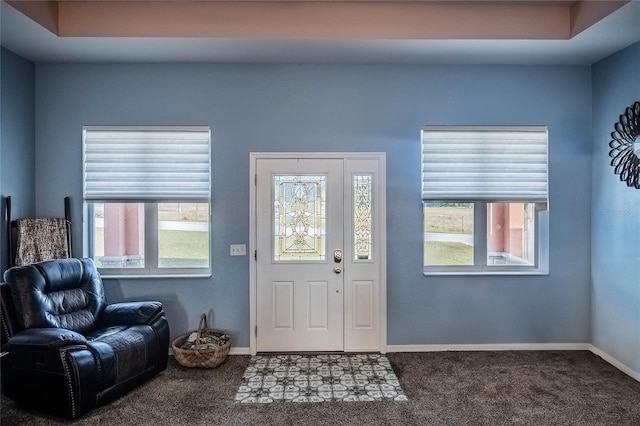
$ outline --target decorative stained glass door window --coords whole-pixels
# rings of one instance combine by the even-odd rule
[[[326,175],[273,175],[274,193],[274,261],[326,261]]]
[[[353,225],[354,239],[354,260],[372,260],[372,174],[353,174],[353,199],[354,221]]]

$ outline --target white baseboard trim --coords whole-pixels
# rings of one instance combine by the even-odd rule
[[[420,345],[387,345],[387,352],[430,352],[453,351],[524,351],[529,350],[533,351],[548,350],[590,350],[590,344],[584,343],[515,343],[511,344],[464,344]]]
[[[589,345],[589,350],[596,355],[600,357],[605,361],[609,363],[624,373],[628,375],[634,379],[640,382],[640,372],[636,371],[627,365],[621,362],[612,356],[598,348],[592,345]]]
[[[600,357],[607,362],[632,378],[640,382],[640,373],[603,351],[589,343],[534,343],[530,344],[524,343],[522,344],[462,344],[440,345],[387,345],[387,352],[431,352],[454,351],[510,351],[529,350],[533,351],[556,350],[587,350]]]
[[[251,355],[251,352],[249,347],[233,347],[233,345],[230,349],[229,355]]]

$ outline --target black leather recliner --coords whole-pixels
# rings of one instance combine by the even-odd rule
[[[45,261],[29,265],[10,268],[4,275],[5,283],[1,283],[2,304],[3,352],[8,352],[1,359],[3,394],[22,404],[62,417],[73,418],[122,395],[165,369],[167,365],[169,341],[169,328],[161,302],[130,302],[107,305],[101,280],[92,259],[71,259]]]

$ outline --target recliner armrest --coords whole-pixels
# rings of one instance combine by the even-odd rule
[[[144,324],[150,324],[159,316],[163,314],[163,307],[161,302],[153,301],[143,301],[141,302],[130,302],[116,303],[106,306],[100,317],[98,323],[101,326],[123,325]]]
[[[70,330],[57,328],[32,328],[20,332],[11,337],[8,342],[8,346],[10,350],[15,349],[27,350],[34,349],[40,350],[57,349],[67,346],[76,345],[85,345],[87,341],[84,336],[76,332]]]
[[[8,353],[1,362],[3,394],[28,406],[34,406],[45,410],[52,414],[69,418],[73,418],[95,407],[96,403],[98,366],[92,353],[87,346],[87,340],[80,334],[71,330],[56,328],[35,328],[22,331],[11,337],[6,346]]]

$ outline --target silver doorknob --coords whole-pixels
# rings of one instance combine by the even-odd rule
[[[334,273],[339,274],[342,272],[341,268],[337,267],[333,269]]]
[[[334,262],[336,263],[340,263],[342,260],[342,251],[340,250],[335,250],[333,253],[334,258]]]

